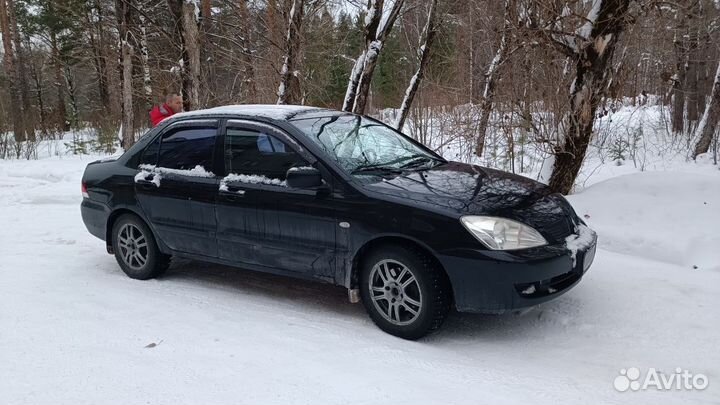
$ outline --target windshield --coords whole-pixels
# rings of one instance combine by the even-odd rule
[[[377,175],[405,170],[423,169],[437,164],[443,160],[411,142],[394,130],[376,121],[364,117],[351,115],[323,117],[293,120],[293,124],[319,145],[348,172],[355,175]]]

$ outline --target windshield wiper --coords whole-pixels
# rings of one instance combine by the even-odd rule
[[[399,166],[399,168],[403,169],[407,169],[419,167],[427,164],[432,162],[436,162],[440,163],[440,160],[429,156],[422,155],[418,155],[412,157],[409,161]]]
[[[397,168],[390,167],[383,165],[363,165],[365,166],[360,166],[352,170],[351,174],[401,174],[403,171]]]

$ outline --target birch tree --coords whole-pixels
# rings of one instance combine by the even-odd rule
[[[349,80],[343,104],[343,111],[351,111],[357,114],[363,114],[365,110],[372,78],[377,62],[385,42],[402,8],[404,0],[395,0],[387,12],[384,8],[384,0],[368,0],[364,22],[365,47],[355,61]]]
[[[277,104],[294,104],[300,102],[300,89],[298,75],[297,73],[300,43],[300,32],[304,8],[304,0],[293,0],[288,19],[288,27],[285,39],[285,52],[284,59],[280,74],[280,82],[277,94],[278,95]]]
[[[152,103],[153,90],[152,89],[152,80],[150,71],[149,60],[148,40],[147,33],[147,20],[144,12],[144,8],[141,3],[140,7],[139,20],[140,40],[139,38],[140,52],[140,61],[143,78],[143,92],[145,99],[146,107],[149,108]]]
[[[718,128],[718,124],[720,120],[720,61],[715,75],[710,97],[705,109],[704,113],[695,131],[695,135],[698,139],[693,155],[694,159],[700,154],[708,152],[712,139]]]
[[[508,51],[508,45],[511,27],[510,14],[511,0],[505,0],[504,4],[503,25],[500,41],[497,50],[484,75],[484,87],[480,107],[480,117],[477,131],[475,147],[475,154],[480,157],[482,156],[485,144],[486,134],[495,94],[496,82],[498,78],[500,69],[507,57]]]
[[[410,81],[407,89],[405,93],[401,104],[399,114],[395,126],[397,130],[402,131],[403,127],[416,93],[423,78],[426,67],[430,60],[431,50],[436,33],[436,20],[437,0],[431,0],[426,23],[423,32],[421,39],[422,42],[418,50],[418,58],[419,60],[417,69]]]
[[[575,75],[569,91],[569,109],[565,121],[565,127],[558,144],[554,146],[554,155],[542,170],[550,172],[548,185],[552,191],[568,194],[571,190],[582,165],[593,133],[596,111],[607,91],[607,84],[613,72],[612,65],[613,54],[621,34],[629,23],[630,19],[628,15],[630,0],[593,0],[591,8],[582,26],[575,33],[558,32],[558,21],[566,16],[558,14],[552,22],[536,21],[531,24],[533,31],[541,36],[548,44],[575,62]]]

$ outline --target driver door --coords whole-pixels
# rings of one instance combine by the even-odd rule
[[[271,271],[275,270],[332,280],[335,274],[336,260],[336,216],[328,193],[319,193],[315,190],[289,188],[285,183],[286,173],[290,168],[308,166],[319,163],[286,134],[275,127],[250,121],[229,120],[223,135],[223,151],[225,171],[218,197],[217,213],[218,217],[218,242],[220,257],[224,259],[266,267]]]

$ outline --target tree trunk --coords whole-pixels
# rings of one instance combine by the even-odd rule
[[[12,38],[12,36],[8,14],[13,12],[6,0],[0,0],[0,26],[3,38],[4,57],[3,57],[5,72],[10,79],[8,84],[10,96],[10,113],[12,117],[14,137],[16,142],[20,142],[24,141],[23,133],[24,127],[22,116],[20,97],[18,84],[14,78],[16,77],[16,63],[14,50],[12,41],[5,39]]]
[[[299,102],[300,98],[300,91],[299,80],[296,73],[298,66],[298,55],[300,47],[300,33],[303,16],[304,0],[293,0],[288,19],[288,28],[285,40],[285,51],[284,62],[280,74],[281,77],[277,95],[278,95],[277,104],[295,104]]]
[[[705,104],[705,99],[701,95],[700,86],[701,65],[700,61],[703,57],[700,47],[702,32],[707,28],[698,26],[699,20],[703,14],[702,5],[702,1],[696,1],[692,7],[692,14],[694,18],[690,21],[698,21],[689,28],[688,32],[689,34],[690,48],[688,60],[687,85],[688,120],[689,128],[689,133],[692,133],[696,127],[699,119],[702,114],[702,110],[699,104]]]
[[[468,7],[470,20],[469,29],[470,29],[469,36],[469,57],[470,67],[469,71],[470,91],[470,100],[472,104],[480,103],[481,98],[481,90],[482,88],[480,78],[482,76],[481,47],[485,45],[479,38],[482,27],[479,11],[477,5]]]
[[[422,39],[422,43],[419,49],[419,62],[417,70],[411,79],[403,99],[395,126],[398,131],[402,131],[403,127],[419,85],[423,78],[426,67],[430,60],[430,55],[432,46],[436,32],[435,17],[437,6],[437,0],[431,0],[430,7],[427,18],[426,24],[423,31]]]
[[[40,127],[42,135],[46,136],[48,133],[47,116],[42,86],[43,82],[42,73],[42,65],[40,68],[36,67],[33,61],[29,66],[30,70],[30,74],[34,82],[35,86],[35,96],[40,119]]]
[[[130,3],[133,0],[116,0],[116,6],[118,22],[118,31],[120,38],[120,52],[122,79],[122,88],[121,92],[122,104],[121,137],[122,146],[126,151],[135,143],[134,133],[134,116],[133,93],[133,65],[134,49],[129,37],[132,19],[132,13],[133,9]]]
[[[55,32],[53,31],[50,35],[51,42],[52,62],[54,70],[54,77],[57,96],[57,105],[55,113],[56,127],[63,132],[69,130],[65,100],[65,89],[62,62]]]
[[[250,16],[247,4],[248,0],[239,0],[239,11],[241,35],[239,41],[241,45],[241,59],[244,66],[243,69],[244,75],[243,79],[244,85],[244,95],[243,99],[247,102],[252,103],[257,102],[257,88],[255,78],[255,73],[253,64],[252,51],[249,46],[250,42],[251,25]]]
[[[343,106],[343,111],[351,111],[357,114],[363,114],[365,110],[369,93],[371,80],[381,51],[385,41],[390,33],[404,3],[404,0],[396,0],[385,18],[383,18],[384,0],[369,0],[365,20],[365,48],[357,59],[350,76]]]
[[[584,159],[592,134],[596,110],[607,90],[607,83],[612,73],[612,56],[620,35],[627,25],[627,12],[630,0],[600,0],[596,16],[587,16],[592,25],[587,39],[580,44],[576,58],[576,76],[570,91],[570,113],[568,119],[567,128],[560,145],[556,146],[555,159],[549,185],[551,191],[567,194],[571,191]]]
[[[183,45],[187,57],[185,71],[187,77],[184,89],[184,102],[186,110],[191,110],[199,108],[200,104],[200,82],[201,78],[200,65],[199,33],[197,15],[197,4],[187,0],[183,0],[182,9]]]
[[[201,76],[200,59],[199,31],[197,18],[199,13],[199,5],[190,0],[167,0],[167,3],[176,22],[176,40],[181,49],[182,57],[181,76],[183,101],[185,110],[190,110],[197,109],[200,104],[200,80]]]
[[[108,80],[105,60],[102,49],[105,42],[103,39],[103,18],[102,9],[97,0],[93,4],[86,17],[90,43],[89,42],[93,57],[93,65],[95,69],[98,81],[98,93],[103,111],[111,111],[110,98],[108,87]],[[96,24],[93,23],[93,9],[97,15],[94,16],[97,20]]]
[[[211,9],[212,9],[210,0],[200,0],[200,13],[202,21],[203,30],[207,32],[210,28],[211,24]]]
[[[365,47],[356,60],[351,72],[343,104],[343,111],[352,111],[354,106],[360,80],[368,51],[369,45],[376,37],[382,15],[384,0],[369,0],[364,21],[364,27]]]
[[[66,61],[64,64],[64,76],[65,82],[67,86],[68,91],[68,95],[70,106],[70,125],[73,130],[79,129],[78,121],[79,117],[79,110],[77,100],[77,91],[74,78],[70,69],[69,63]]]
[[[675,34],[673,45],[676,57],[676,72],[672,79],[672,111],[671,124],[673,133],[680,134],[684,131],[685,90],[686,80],[686,75],[688,63],[688,51],[685,46],[687,41]],[[682,26],[677,26],[677,31],[682,31],[686,20],[682,18]],[[677,11],[675,18],[677,20],[679,11]]]
[[[122,121],[121,128],[122,146],[126,151],[135,143],[134,135],[134,122],[133,89],[132,79],[133,65],[132,61],[134,54],[133,48],[127,40],[122,40],[121,48],[122,72]]]
[[[699,70],[698,60],[700,57],[698,47],[698,39],[696,33],[693,33],[691,39],[691,45],[688,58],[688,63],[686,75],[686,92],[687,110],[688,132],[692,133],[696,125],[699,118],[699,110],[698,105],[700,101],[699,97],[698,80]]]
[[[480,118],[477,131],[477,135],[475,149],[475,155],[482,158],[485,142],[487,129],[494,99],[496,83],[499,73],[499,69],[506,59],[507,47],[508,40],[507,38],[510,27],[510,0],[506,0],[504,5],[503,30],[497,51],[484,76],[485,84],[480,107]]]
[[[342,111],[352,111],[357,90],[357,87],[360,81],[360,77],[365,61],[365,51],[363,51],[358,57],[355,61],[350,76],[343,103]]]
[[[700,154],[708,152],[711,143],[718,126],[720,119],[720,62],[718,66],[710,96],[710,100],[706,106],[704,113],[699,123],[695,132],[695,136],[699,137],[693,155],[694,160]]]
[[[145,16],[141,12],[139,16],[140,27],[140,38],[139,42],[140,48],[140,58],[143,80],[143,91],[146,110],[149,110],[153,103],[153,97],[152,80],[150,72],[148,44],[147,39],[147,24]]]
[[[34,116],[32,116],[29,91],[25,54],[21,39],[21,35],[17,21],[14,0],[7,0],[8,15],[12,36],[12,40],[14,44],[16,55],[17,69],[15,69],[16,80],[19,87],[21,106],[23,127],[22,135],[24,139],[31,141],[35,140]]]

